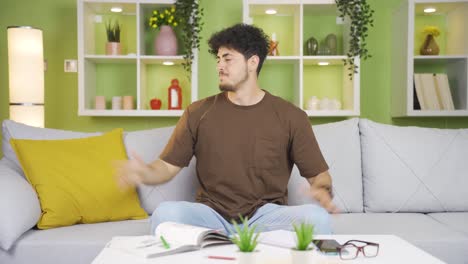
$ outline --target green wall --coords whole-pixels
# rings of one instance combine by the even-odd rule
[[[77,25],[76,0],[44,0],[38,1],[28,0],[2,0],[0,11],[0,120],[8,118],[8,97],[7,36],[6,27],[10,25],[30,25],[43,29],[44,45],[44,55],[48,63],[48,67],[45,77],[46,96],[45,100],[46,108],[46,127],[84,131],[95,131],[108,130],[115,127],[122,127],[126,130],[135,130],[174,125],[178,118],[161,117],[77,117],[78,102],[77,93],[78,82],[76,73],[64,73],[63,68],[63,59],[77,59]],[[368,48],[373,57],[367,61],[363,61],[361,67],[361,117],[388,124],[425,126],[429,127],[452,128],[468,127],[468,117],[432,118],[392,118],[390,112],[391,87],[390,83],[391,43],[391,18],[392,10],[401,3],[401,0],[386,1],[382,0],[369,0],[370,5],[375,9],[375,26],[371,29],[368,41]],[[242,20],[242,0],[200,0],[205,10],[203,40],[199,61],[199,98],[207,97],[218,92],[215,68],[215,61],[207,51],[206,41],[212,33]],[[313,118],[311,123],[316,124],[343,120],[343,118]],[[284,96],[290,96],[287,92]]]

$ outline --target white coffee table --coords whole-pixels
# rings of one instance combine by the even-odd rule
[[[406,241],[394,235],[317,235],[316,239],[336,239],[339,243],[343,243],[349,240],[354,239],[376,242],[380,244],[379,255],[374,258],[366,258],[359,254],[358,258],[351,260],[342,260],[337,256],[325,256],[317,254],[314,258],[314,263],[345,263],[392,263],[423,263],[428,264],[445,263]],[[95,264],[124,264],[155,263],[160,264],[189,263],[212,264],[234,264],[238,262],[234,260],[224,260],[208,259],[209,255],[232,257],[236,257],[236,251],[237,249],[235,245],[225,245],[208,248],[202,250],[189,252],[168,256],[148,259],[138,258],[120,251],[109,248],[104,248],[92,263]],[[261,264],[291,264],[290,253],[289,249],[260,244],[256,247],[260,252],[258,263]]]

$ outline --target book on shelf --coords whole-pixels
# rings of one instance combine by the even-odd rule
[[[425,104],[428,110],[440,110],[441,108],[439,101],[438,93],[436,89],[434,78],[434,74],[432,73],[423,73],[419,74],[421,81]]]
[[[435,77],[435,82],[436,88],[440,102],[441,108],[444,110],[454,110],[454,106],[453,99],[452,97],[448,79],[447,74],[435,74],[434,79]]]
[[[420,77],[419,74],[414,74],[414,85],[413,104],[413,109],[416,110],[427,110],[427,107],[424,100],[423,90]]]
[[[420,105],[420,110],[454,110],[454,105],[452,97],[448,79],[447,74],[425,73],[414,74],[414,84],[415,96]],[[414,109],[417,110],[416,104],[414,101]]]
[[[137,256],[144,258],[150,258],[164,256],[184,252],[196,250],[210,246],[232,243],[227,235],[221,231],[202,227],[183,224],[172,222],[163,222],[157,226],[154,235],[134,236],[121,236],[113,237],[111,241],[107,243],[106,247],[116,249]]]

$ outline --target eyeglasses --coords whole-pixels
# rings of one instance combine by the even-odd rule
[[[341,246],[337,248],[339,252],[340,258],[344,260],[351,260],[357,258],[357,257],[360,251],[366,257],[375,257],[378,255],[379,249],[379,244],[377,243],[370,242],[358,240],[350,240],[346,242]]]

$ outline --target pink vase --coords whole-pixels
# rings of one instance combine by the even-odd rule
[[[177,43],[177,39],[174,31],[171,27],[167,25],[163,25],[160,29],[155,38],[154,45],[154,51],[156,55],[161,55],[170,56],[177,55],[177,50],[178,48]]]

